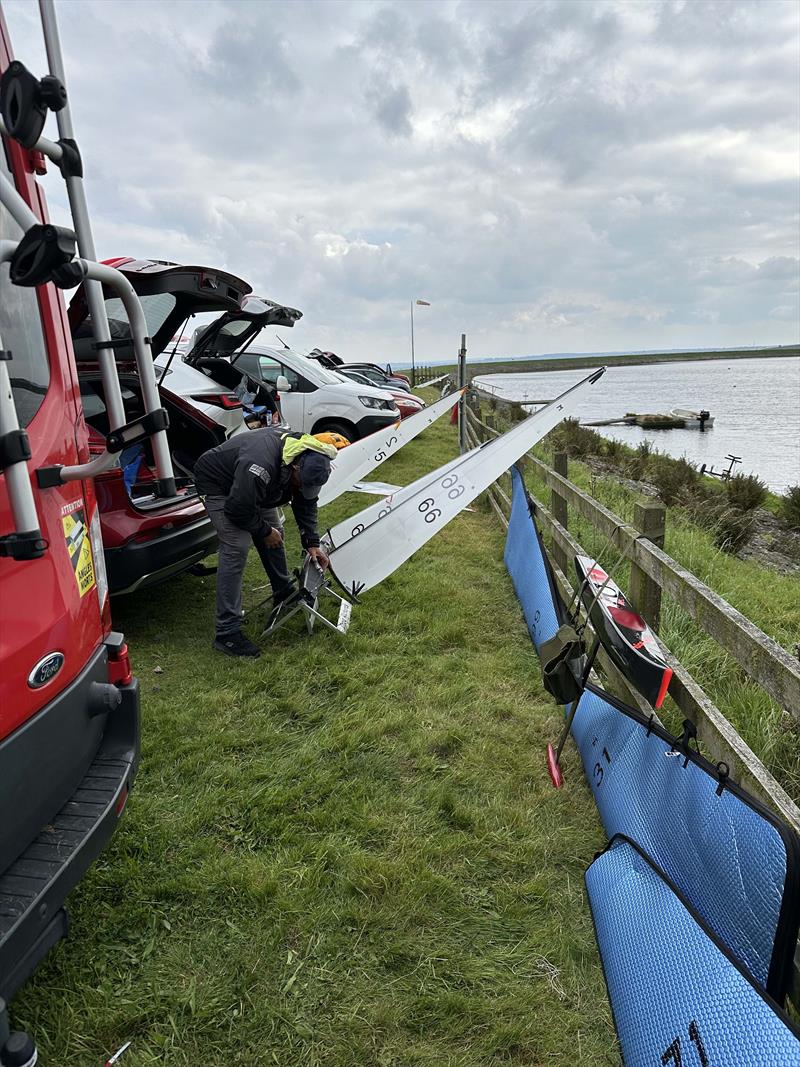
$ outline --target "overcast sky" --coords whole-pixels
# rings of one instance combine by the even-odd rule
[[[794,0],[626,2],[424,2],[176,2],[71,0],[57,4],[75,129],[84,157],[98,254],[160,258],[223,267],[249,280],[256,292],[300,308],[305,317],[290,337],[299,348],[327,347],[348,358],[409,359],[409,300],[428,299],[416,312],[417,358],[453,357],[465,330],[471,356],[793,342],[800,336],[798,296],[800,6]],[[16,56],[44,73],[36,6],[28,0],[5,0]],[[52,216],[63,222],[65,197],[59,178],[47,177]]]

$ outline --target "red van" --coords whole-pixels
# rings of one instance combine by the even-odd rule
[[[41,225],[47,222],[44,198],[33,174],[43,164],[40,156],[3,134],[0,142],[0,436],[0,813],[0,1063],[26,1063],[24,1035],[9,1035],[5,1006],[52,946],[67,933],[65,899],[109,839],[123,813],[136,770],[139,747],[139,694],[123,635],[112,630],[98,504],[89,466],[90,448],[63,299],[53,284],[13,284],[11,278],[26,275],[20,248],[24,229],[29,267],[50,239],[67,240],[71,232]],[[0,11],[0,73],[8,73],[11,57],[7,29]],[[123,426],[113,447],[143,434]],[[19,84],[4,78],[0,92],[19,93]]]

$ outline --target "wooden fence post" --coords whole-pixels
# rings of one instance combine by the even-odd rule
[[[551,510],[554,518],[566,529],[568,528],[568,507],[566,499],[553,488],[551,492]],[[568,454],[564,451],[560,451],[553,454],[553,470],[564,477],[568,477]],[[553,555],[559,567],[564,574],[571,573],[568,557],[559,544],[555,543],[553,547]]]
[[[650,626],[653,631],[658,632],[660,627],[661,587],[639,567],[632,563],[630,585],[630,601]],[[664,505],[658,502],[653,501],[645,503],[637,502],[634,506],[633,525],[657,547],[663,548],[665,539],[666,509]]]

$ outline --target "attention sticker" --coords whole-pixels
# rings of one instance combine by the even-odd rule
[[[95,575],[88,527],[85,517],[85,511],[81,500],[62,507],[62,520],[65,542],[81,598],[95,585]]]

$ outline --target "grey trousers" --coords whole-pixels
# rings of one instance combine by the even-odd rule
[[[249,533],[232,523],[224,513],[225,496],[208,496],[205,500],[205,505],[218,536],[219,548],[216,588],[216,635],[226,635],[239,631],[242,626],[242,594],[243,574],[251,545],[255,542]],[[262,544],[255,543],[274,594],[284,594],[293,584],[288,569],[284,547],[271,549]],[[262,513],[266,523],[283,532],[282,516],[279,509],[263,509]]]

